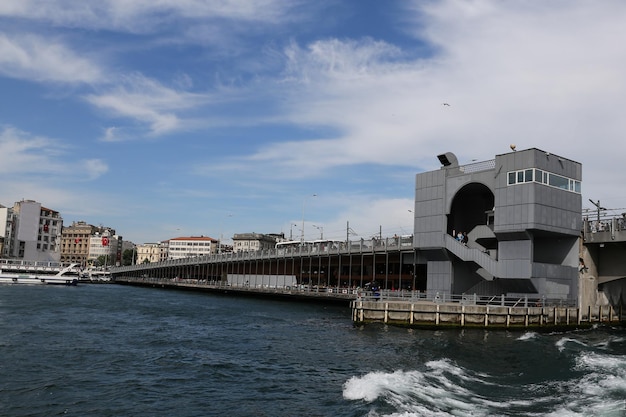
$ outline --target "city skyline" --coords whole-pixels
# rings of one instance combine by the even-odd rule
[[[308,239],[339,239],[412,234],[415,175],[439,167],[438,154],[452,151],[462,164],[493,159],[494,155],[536,147],[582,163],[583,208],[594,212],[598,205],[617,210],[626,207],[626,199],[619,193],[625,177],[613,168],[621,166],[626,122],[621,115],[626,94],[622,71],[626,66],[626,47],[617,41],[625,34],[626,3],[611,0],[532,3],[517,1],[318,1],[164,1],[157,2],[4,0],[0,6],[0,174],[0,204],[9,206],[28,198],[60,212],[66,225],[75,221],[111,225],[127,240],[138,244],[185,236],[207,236],[227,242],[236,233],[282,233]]]

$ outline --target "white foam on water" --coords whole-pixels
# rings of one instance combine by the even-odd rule
[[[369,373],[361,377],[352,377],[344,384],[343,397],[349,400],[363,400],[369,402],[375,401],[380,396],[390,392],[402,393],[415,384],[421,383],[422,375],[416,371],[408,372],[396,371],[392,373],[376,372]]]
[[[488,398],[482,393],[512,388],[494,383],[492,377],[470,372],[456,365],[453,361],[446,359],[427,362],[422,370],[383,372],[378,371],[350,378],[344,385],[343,396],[349,400],[360,400],[370,403],[377,402],[376,409],[370,411],[369,417],[467,416],[479,417],[507,416],[515,409],[520,416],[520,410],[527,410],[526,416],[551,417],[626,416],[626,357],[587,350],[582,352],[573,352],[575,356],[574,374],[567,380],[553,380],[533,385],[520,386],[522,390],[533,393],[525,398]],[[574,339],[563,337],[556,343],[565,350],[567,344],[586,345]],[[534,409],[542,409],[542,412],[527,412]]]
[[[491,416],[494,408],[506,409],[506,405],[490,401],[482,397],[469,387],[475,388],[478,384],[495,386],[476,375],[471,375],[463,369],[457,366],[449,360],[444,359],[425,363],[426,369],[422,371],[416,371],[373,372],[360,376],[351,377],[344,385],[343,395],[346,400],[361,400],[369,403],[380,401],[392,408],[394,412],[384,416],[393,417],[436,416]],[[370,413],[371,417],[379,415]]]
[[[552,417],[571,416],[626,416],[626,356],[587,351],[579,353],[576,357],[576,361],[573,371],[585,373],[579,378],[573,378],[563,383],[561,406],[546,416]]]
[[[564,351],[565,348],[568,343],[575,344],[585,347],[587,346],[585,343],[579,340],[572,338],[567,337],[563,337],[556,342],[556,346],[560,352]]]
[[[522,341],[523,341],[535,339],[538,335],[536,332],[525,332],[523,335],[516,339]]]

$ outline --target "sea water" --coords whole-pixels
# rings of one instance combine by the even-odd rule
[[[160,289],[88,284],[75,287],[32,286],[0,286],[0,416],[12,416],[366,416],[626,416],[626,332],[623,328],[599,327],[591,330],[549,333],[472,330],[413,330],[377,325],[354,327],[348,307],[309,304]]]

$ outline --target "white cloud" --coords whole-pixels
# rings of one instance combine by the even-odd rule
[[[33,136],[27,133],[12,127],[2,127],[0,131],[0,174],[23,177],[22,184],[28,179],[38,183],[40,178],[44,178],[48,181],[84,181],[85,177],[81,172],[87,172],[87,179],[92,180],[98,178],[108,170],[106,163],[98,159],[73,159],[69,148],[60,141],[44,137]],[[83,168],[77,176],[76,166]],[[7,182],[3,182],[4,186],[8,186]],[[0,188],[0,195],[2,195],[2,188]]]
[[[72,150],[59,140],[36,136],[9,126],[0,127],[0,175],[11,180],[0,181],[0,204],[10,206],[16,201],[24,199],[32,199],[61,212],[64,217],[75,215],[81,217],[86,215],[99,216],[111,215],[117,209],[107,204],[103,205],[102,201],[113,201],[114,197],[106,196],[100,189],[91,189],[91,184],[108,171],[108,165],[100,159],[78,159]]]
[[[123,77],[121,83],[116,87],[99,94],[89,94],[84,97],[90,104],[109,112],[116,116],[134,119],[149,126],[150,133],[154,135],[163,134],[189,127],[183,124],[177,112],[194,107],[205,101],[207,97],[197,94],[177,91],[166,87],[154,80],[145,77],[139,74]],[[115,135],[116,129],[108,128],[104,140],[110,141],[120,137]]]
[[[195,20],[204,19],[219,19],[274,23],[287,17],[287,12],[297,5],[296,1],[270,0],[223,0],[217,1],[195,0],[103,0],[95,1],[73,0],[3,0],[0,4],[0,16],[13,17],[45,21],[61,26],[100,29],[110,29],[131,32],[141,32],[152,31],[164,22],[175,20],[171,17],[178,17]]]
[[[348,236],[348,226],[350,229],[349,240],[368,239],[375,236],[389,237],[395,235],[413,235],[413,214],[409,210],[413,209],[414,202],[412,198],[403,198],[387,199],[378,197],[374,195],[350,195],[348,199],[345,195],[334,197],[330,204],[339,208],[334,216],[323,224],[325,238],[345,241]],[[306,225],[307,236],[314,235],[315,229],[311,226],[316,223],[312,221]]]
[[[30,136],[23,132],[11,127],[5,127],[0,130],[0,174],[15,174],[20,175],[34,172],[45,174],[58,172],[63,168],[58,164],[57,159],[61,152],[60,147],[51,140],[47,138]]]
[[[49,82],[76,83],[93,83],[101,80],[102,74],[98,66],[69,49],[60,42],[33,35],[10,36],[0,33],[0,73],[15,78]]]
[[[325,138],[269,144],[250,157],[254,161],[270,165],[276,170],[293,167],[316,172],[341,165],[368,163],[411,166],[421,169],[435,169],[438,165],[435,155],[447,151],[454,152],[462,164],[474,159],[491,159],[495,153],[507,152],[510,143],[516,143],[519,149],[537,147],[559,153],[583,163],[587,186],[602,195],[616,194],[606,184],[605,166],[621,166],[626,144],[621,137],[626,128],[626,120],[622,114],[626,104],[626,82],[622,74],[626,65],[626,45],[616,40],[626,38],[626,3],[612,1],[590,4],[584,1],[534,3],[451,0],[439,2],[413,2],[414,18],[406,26],[410,32],[415,26],[415,37],[428,42],[432,49],[432,56],[411,59],[415,52],[374,40],[348,41],[333,39],[315,42],[304,48],[292,46],[285,51],[286,69],[280,94],[287,95],[283,121],[304,127],[315,126],[336,133]]]
[[[95,179],[100,177],[105,174],[108,170],[108,165],[103,161],[99,159],[88,159],[82,161],[82,171],[86,173],[88,179]]]

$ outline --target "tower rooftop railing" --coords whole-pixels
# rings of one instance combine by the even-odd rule
[[[495,169],[495,159],[490,159],[492,160],[481,161],[463,165],[459,166],[460,170],[465,173],[470,173],[483,171]]]

